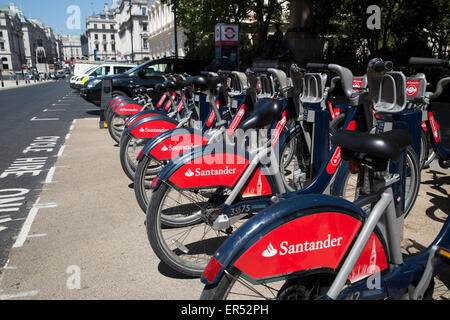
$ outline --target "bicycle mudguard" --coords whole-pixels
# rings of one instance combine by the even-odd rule
[[[156,191],[163,181],[177,189],[187,189],[192,190],[212,187],[223,187],[233,189],[250,163],[250,157],[248,153],[235,147],[228,146],[224,144],[212,144],[202,147],[197,147],[183,153],[165,166],[156,179],[154,179],[152,187]],[[256,196],[269,196],[273,194],[274,184],[272,177],[264,169],[257,167],[244,187],[240,190],[243,197]]]
[[[335,272],[340,268],[354,241],[361,229],[366,218],[365,213],[353,204],[342,199],[326,195],[312,194],[285,200],[264,210],[237,229],[216,253],[203,273],[202,282],[208,285],[216,284],[225,270],[232,274],[239,271],[242,277],[254,284],[266,283],[288,278],[293,274],[298,275],[302,272],[314,271]],[[377,226],[349,277],[350,283],[355,283],[375,273],[388,269],[389,263],[386,244]]]
[[[163,115],[159,115],[155,116],[151,116],[145,117],[136,121],[131,125],[127,128],[127,133],[135,138],[140,139],[146,139],[153,138],[162,133],[168,130],[176,128],[178,125],[177,121],[173,119]]]
[[[160,111],[154,110],[144,110],[142,111],[129,117],[125,123],[125,128],[127,128],[135,122],[141,119],[151,116],[164,116],[167,114]]]
[[[209,139],[203,135],[203,131],[190,128],[174,128],[176,129],[169,130],[157,136],[146,144],[138,158],[140,161],[144,155],[152,157],[159,161],[166,161],[171,160],[183,153],[196,147],[207,145],[209,141]]]
[[[144,110],[144,107],[141,105],[134,103],[124,103],[126,104],[121,104],[115,108],[112,111],[118,115],[125,116],[133,115],[138,113]]]

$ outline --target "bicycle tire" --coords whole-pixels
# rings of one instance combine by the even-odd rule
[[[185,275],[195,277],[200,277],[210,258],[220,246],[228,237],[227,235],[220,235],[219,232],[215,231],[206,223],[203,215],[203,211],[215,207],[209,196],[214,194],[219,188],[210,188],[202,190],[190,191],[183,190],[179,191],[172,187],[164,183],[157,190],[153,192],[147,211],[147,216],[146,225],[148,238],[151,246],[158,258],[174,270]],[[171,205],[166,210],[165,206],[166,202],[174,201],[179,194],[177,206]],[[188,203],[183,203],[182,194]],[[173,218],[174,215],[179,215],[180,219]],[[171,195],[172,190],[176,196]],[[189,196],[185,195],[189,192]],[[199,200],[195,202],[192,200]]]
[[[123,134],[119,143],[120,147],[120,162],[123,170],[127,177],[133,182],[138,163],[136,159],[138,154],[142,149],[146,143],[149,139],[137,139],[132,136],[128,134]],[[131,145],[134,150],[131,155],[130,150]]]
[[[407,190],[405,190],[405,208],[404,212],[406,218],[411,211],[414,205],[417,198],[420,186],[420,177],[419,162],[415,151],[411,147],[407,147],[406,162],[407,160],[407,181],[409,179],[409,187],[407,186]],[[349,183],[351,176],[356,177],[348,171],[345,175],[340,190],[336,190],[334,194],[347,200],[351,202],[354,202],[358,196],[357,182],[352,183],[351,186],[354,190],[348,188]]]
[[[150,188],[151,182],[156,175],[160,172],[164,165],[160,163],[153,167],[149,168],[152,162],[156,162],[153,158],[145,156],[138,162],[134,177],[134,190],[136,199],[143,213],[146,213],[152,192]],[[147,179],[150,175],[151,179]]]

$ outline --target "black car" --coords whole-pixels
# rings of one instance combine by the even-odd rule
[[[190,75],[198,75],[210,63],[207,61],[167,57],[148,61],[124,73],[107,77],[112,79],[113,92],[113,96],[118,95],[133,97],[133,89],[140,87],[145,87],[150,88],[157,84],[165,81],[164,76],[174,73],[177,74],[182,74],[186,73]],[[80,94],[85,100],[94,104],[100,108],[101,102],[101,97],[102,79],[106,77],[98,77],[87,82],[86,87],[81,89]],[[159,97],[151,97],[156,99]]]

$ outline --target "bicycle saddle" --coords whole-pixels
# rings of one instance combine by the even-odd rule
[[[167,87],[168,86],[164,83],[160,83],[156,84],[154,88],[158,91],[160,92],[162,91],[166,91]]]
[[[223,82],[225,78],[219,77],[212,77],[196,76],[198,77],[193,77],[189,79],[191,80],[193,84],[202,89],[212,89],[216,88],[218,84]]]
[[[362,132],[346,130],[340,130],[332,138],[333,144],[342,147],[347,155],[349,150],[354,153],[365,154],[381,160],[389,160],[398,161],[401,155],[402,149],[412,144],[412,139],[407,130],[395,130],[380,134],[373,134]]]
[[[182,89],[189,85],[189,82],[187,81],[182,80],[178,80],[176,81],[168,81],[167,84],[168,88],[173,90],[177,90]]]
[[[255,107],[255,111],[237,127],[245,131],[251,129],[261,129],[276,122],[280,120],[282,115],[283,109],[283,105],[282,101],[272,99],[268,98],[261,98],[257,103]]]

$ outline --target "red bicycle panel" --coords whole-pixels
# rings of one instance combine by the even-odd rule
[[[162,141],[155,147],[149,153],[155,158],[159,160],[169,160],[174,158],[180,154],[191,149],[199,146],[203,146],[207,144],[209,140],[201,135],[197,134],[182,134],[178,135],[172,136]]]
[[[263,237],[253,245],[236,261],[235,266],[253,279],[261,279],[314,268],[327,268],[336,269],[347,251],[362,223],[358,220],[346,214],[330,212],[325,212],[298,218],[280,226]]]
[[[249,165],[249,160],[240,156],[229,153],[218,153],[216,154],[209,154],[199,158],[193,159],[191,162],[184,165],[173,174],[169,179],[169,180],[181,189],[188,188],[206,187],[215,186],[226,186],[231,188],[235,186],[240,177]]]
[[[176,128],[175,124],[171,122],[162,120],[156,120],[154,121],[149,121],[139,125],[131,131],[131,134],[136,138],[153,138],[162,133],[168,130]]]

